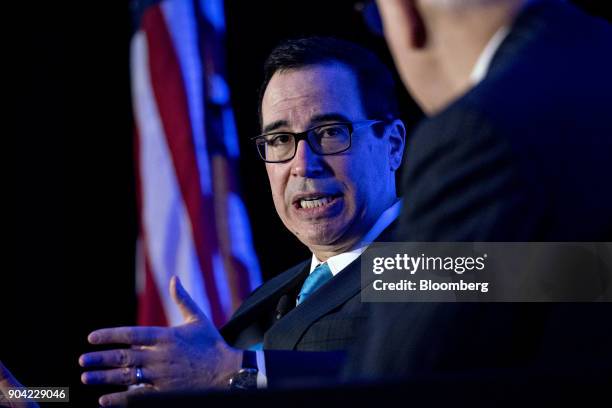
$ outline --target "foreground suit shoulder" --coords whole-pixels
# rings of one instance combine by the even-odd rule
[[[612,40],[611,28],[607,23],[585,15],[570,5],[559,2],[542,1],[530,7],[521,14],[495,55],[486,78],[466,95],[439,114],[425,121],[413,135],[403,182],[405,203],[399,238],[406,241],[549,240],[608,240],[612,234],[612,217],[607,209],[612,205],[612,194],[603,179],[608,172],[612,147],[612,123],[607,112],[612,103],[612,56],[604,51]]]
[[[405,202],[399,239],[410,241],[609,241],[612,233],[612,191],[607,187],[612,153],[612,125],[608,113],[612,100],[612,56],[608,51],[612,36],[609,24],[584,14],[565,2],[540,0],[521,13],[495,55],[486,78],[462,98],[434,117],[425,121],[413,135],[403,182]],[[357,349],[346,372],[351,377],[412,376],[429,373],[494,370],[543,368],[568,372],[600,365],[609,370],[612,365],[612,355],[609,351],[612,328],[609,319],[612,303],[567,304],[539,303],[417,303],[376,305],[367,331],[371,334]]]

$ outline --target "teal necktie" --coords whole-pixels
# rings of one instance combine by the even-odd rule
[[[309,275],[305,281],[300,292],[298,296],[298,304],[302,303],[313,293],[319,288],[333,277],[330,269],[326,262],[317,266]]]

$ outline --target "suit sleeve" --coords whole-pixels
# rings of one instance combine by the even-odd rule
[[[337,379],[345,361],[346,353],[342,351],[318,352],[271,350],[264,350],[265,362],[265,370],[268,388],[272,388],[298,386],[311,385],[315,386],[324,384]]]
[[[540,194],[535,183],[523,169],[516,154],[505,135],[497,129],[487,117],[469,108],[452,108],[434,118],[427,120],[414,132],[406,153],[406,165],[402,182],[404,205],[396,233],[396,238],[401,241],[504,241],[517,240],[536,229],[541,221],[543,199],[534,200],[536,194]]]

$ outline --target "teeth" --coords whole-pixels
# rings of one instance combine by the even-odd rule
[[[300,200],[300,207],[303,208],[314,208],[322,206],[327,204],[332,200],[331,197],[319,197],[321,198],[309,199],[304,199]]]

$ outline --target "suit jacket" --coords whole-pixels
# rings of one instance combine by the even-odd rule
[[[354,343],[369,314],[369,304],[360,302],[361,286],[360,257],[358,258],[316,291],[305,301],[296,307],[295,302],[298,293],[310,270],[310,259],[298,264],[265,283],[253,292],[243,303],[230,320],[220,331],[228,343],[235,347],[247,349],[257,343],[263,342],[265,353],[268,384],[295,378],[313,377],[322,378],[336,375],[341,368],[347,348]],[[388,227],[376,240],[382,242],[389,240],[392,227]]]
[[[411,136],[403,182],[404,204],[398,225],[397,240],[405,241],[612,241],[612,166],[612,31],[608,23],[586,15],[568,3],[557,1],[538,1],[528,6],[517,16],[508,35],[495,54],[486,78],[465,95],[438,114],[424,121]],[[612,357],[609,347],[612,337],[611,304],[524,304],[415,303],[375,306],[367,332],[371,335],[361,340],[346,373],[368,378],[459,370],[535,366],[573,369],[582,365],[610,364]]]
[[[607,22],[588,16],[565,2],[544,0],[528,6],[517,18],[510,32],[495,54],[486,77],[463,97],[438,114],[423,122],[412,135],[402,184],[404,204],[398,228],[398,240],[407,241],[612,241],[612,189],[610,185],[612,150],[612,78],[611,27]]]
[[[310,270],[310,259],[289,269],[267,282],[255,291],[247,298],[222,331],[227,340],[236,347],[248,348],[254,344],[262,342],[265,350],[325,351],[344,350],[348,344],[354,340],[356,329],[361,326],[366,315],[360,304],[360,265],[359,260],[354,261],[332,279],[316,291],[304,302],[296,308],[295,301],[300,289]],[[284,296],[285,311],[279,303]]]

